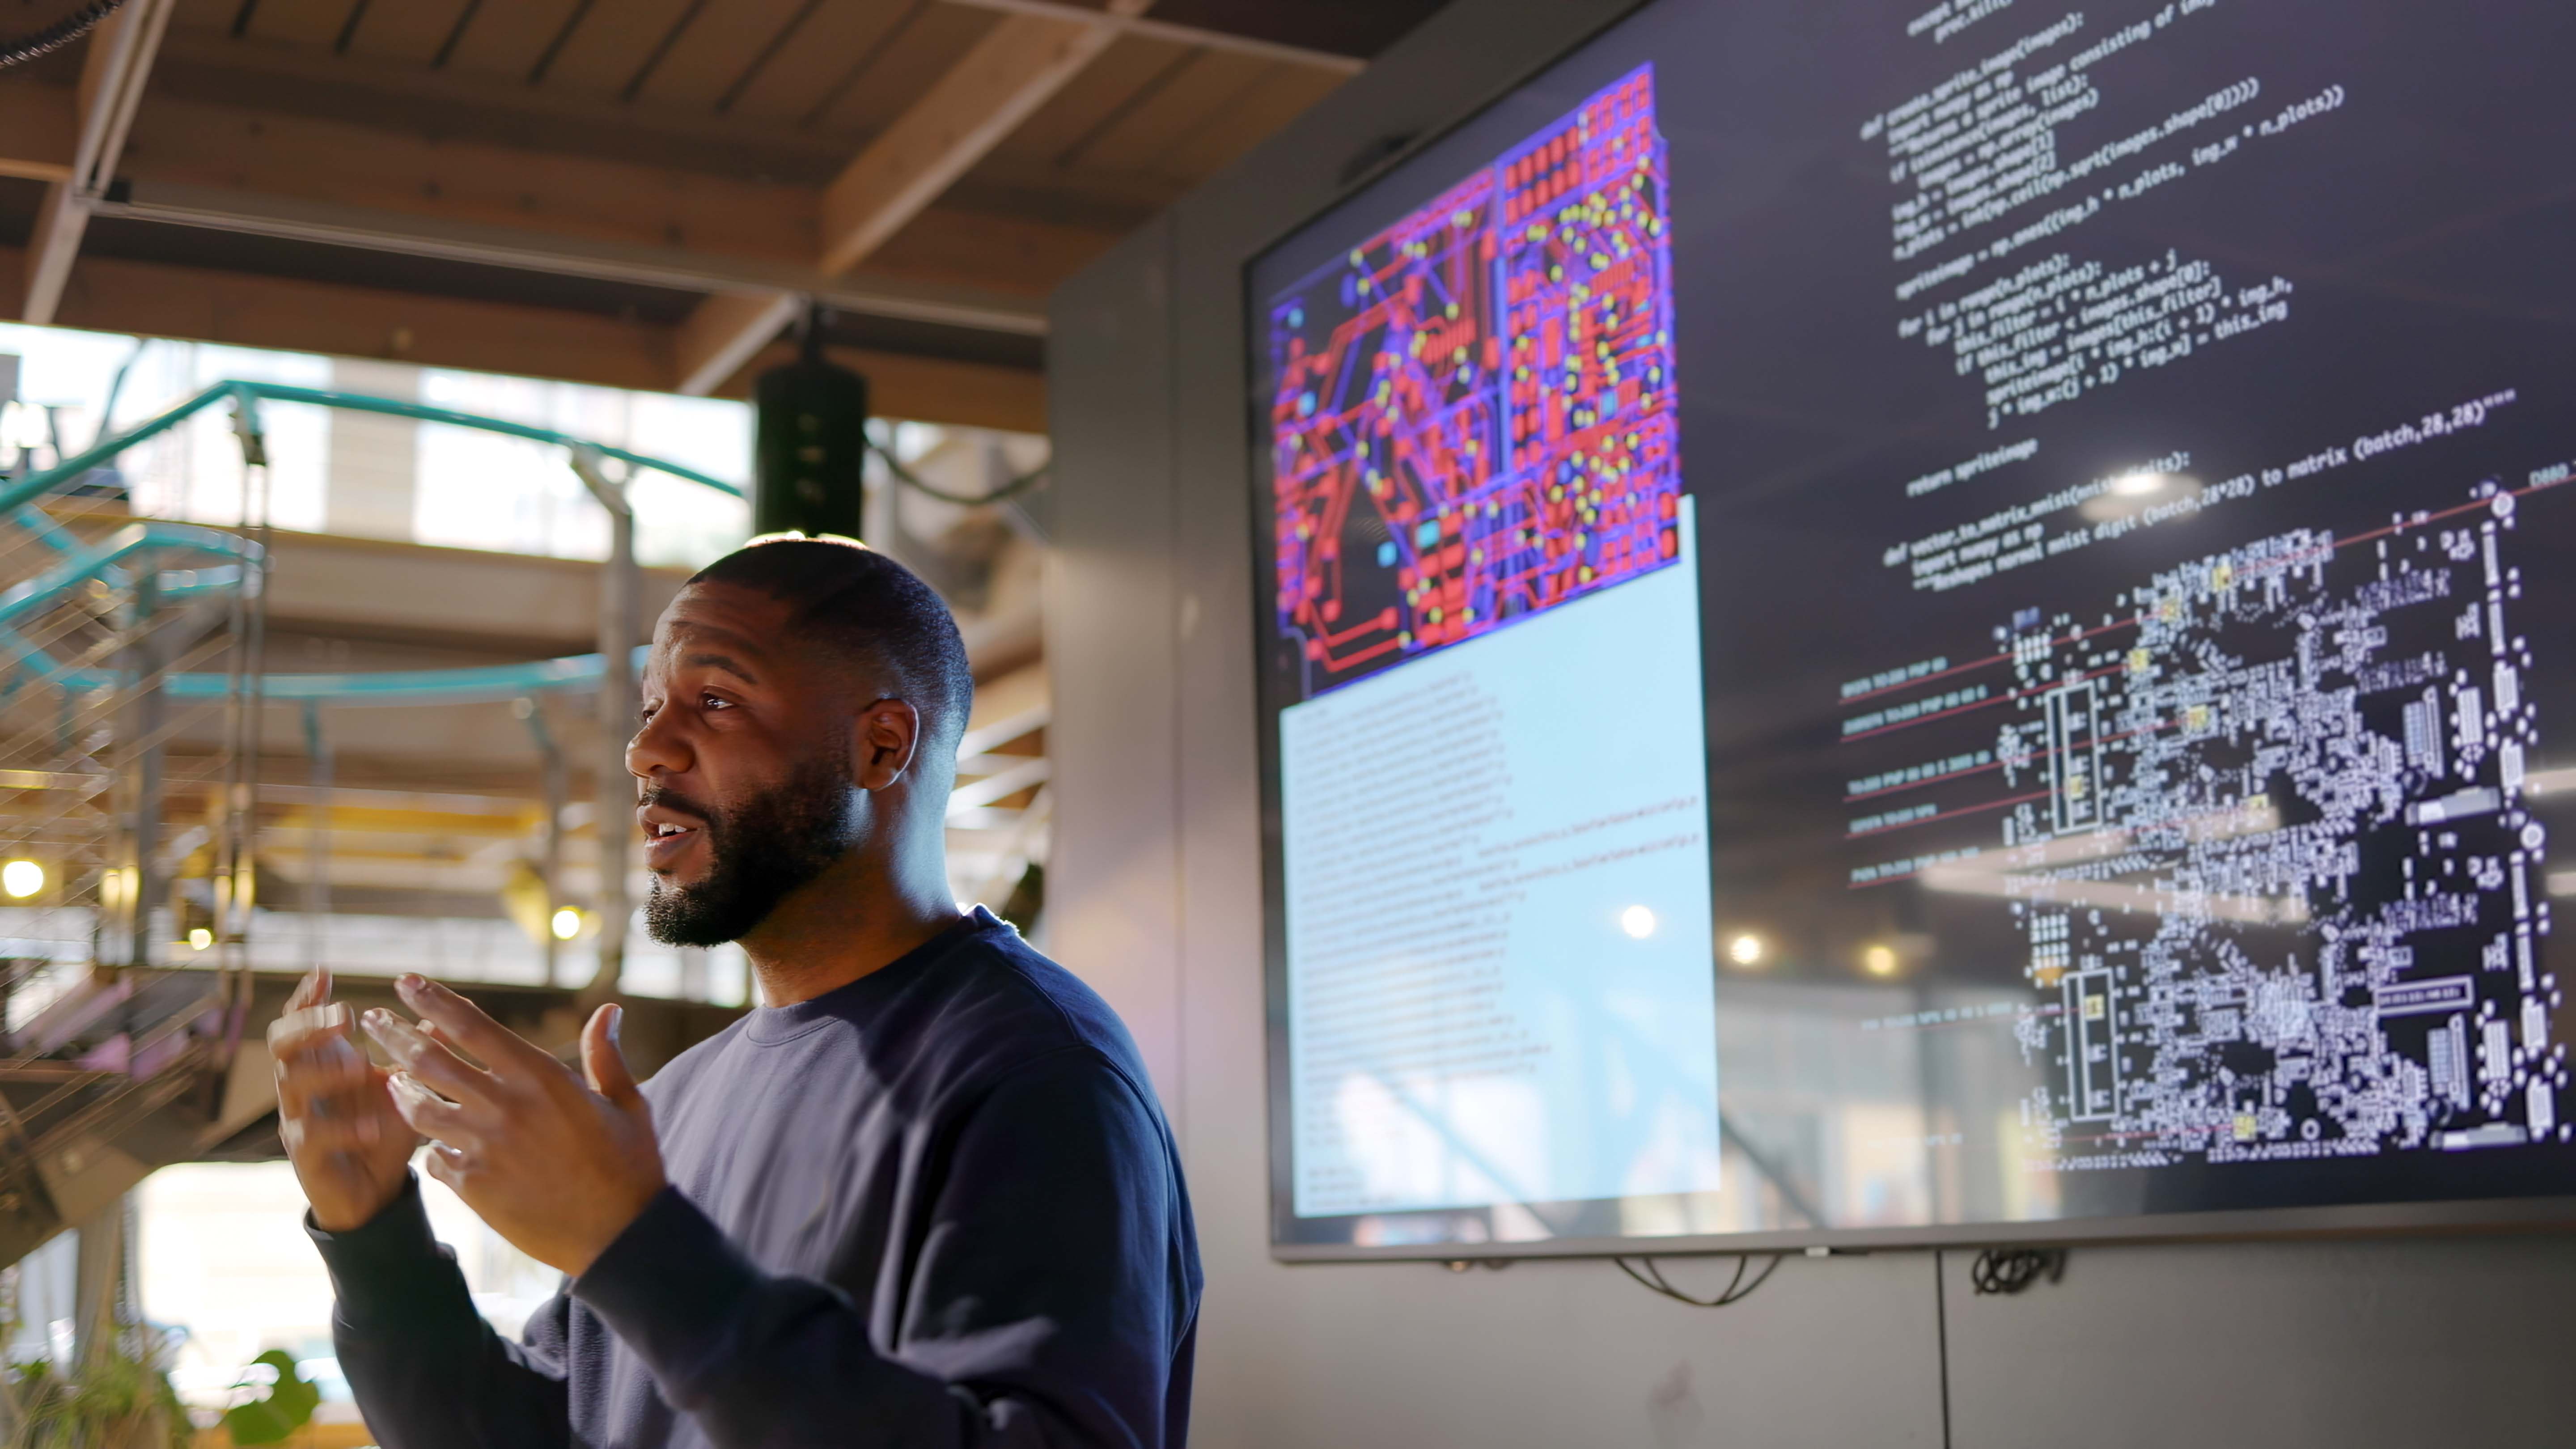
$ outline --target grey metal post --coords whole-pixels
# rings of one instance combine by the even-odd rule
[[[324,963],[324,929],[331,906],[329,879],[330,839],[330,814],[332,809],[333,761],[330,747],[323,731],[317,702],[307,702],[302,714],[314,796],[307,837],[304,903],[309,965],[318,970]]]
[[[129,832],[132,842],[132,894],[125,904],[130,914],[127,964],[142,969],[153,965],[153,909],[160,896],[157,862],[164,783],[166,701],[162,686],[162,636],[154,629],[158,603],[155,571],[147,566],[136,571],[131,615],[137,636],[133,649],[136,684],[133,738],[139,745]]]
[[[601,574],[599,632],[603,666],[599,703],[601,742],[594,794],[599,870],[598,969],[585,995],[603,998],[618,991],[631,906],[627,878],[636,829],[631,819],[635,796],[624,756],[638,710],[632,652],[641,632],[639,571],[634,557],[634,520],[622,480],[610,480],[596,451],[577,447],[571,456],[574,470],[611,519],[611,549]]]
[[[513,713],[526,725],[541,757],[545,819],[541,864],[546,919],[541,934],[543,978],[549,986],[560,984],[557,977],[558,940],[553,929],[553,916],[561,908],[562,820],[568,797],[567,770],[561,749],[553,737],[536,698],[524,696],[513,703]]]
[[[77,1374],[116,1340],[128,1230],[127,1200],[121,1196],[78,1226],[74,1275],[75,1284],[73,1364],[64,1366]]]

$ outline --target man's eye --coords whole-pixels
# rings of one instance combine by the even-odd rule
[[[702,696],[702,705],[709,710],[729,709],[733,707],[733,702],[722,697],[711,694]]]

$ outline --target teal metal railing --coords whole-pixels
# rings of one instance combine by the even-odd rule
[[[76,694],[114,688],[124,677],[112,671],[63,666],[17,632],[12,624],[93,577],[121,586],[127,581],[124,560],[182,552],[231,561],[204,568],[162,571],[156,583],[164,596],[235,587],[262,558],[257,544],[234,533],[186,525],[150,523],[129,526],[97,543],[83,542],[50,520],[35,506],[121,454],[220,403],[231,401],[247,464],[266,462],[257,404],[264,400],[394,416],[522,438],[664,474],[739,497],[741,488],[675,462],[535,426],[400,400],[272,383],[240,380],[216,383],[138,425],[0,489],[0,512],[60,558],[54,566],[0,595],[0,651],[43,682]],[[595,688],[603,673],[603,657],[596,653],[527,663],[443,670],[264,675],[260,691],[265,700],[336,706],[430,705],[504,702],[536,693]],[[237,686],[227,675],[175,673],[163,679],[164,690],[180,698],[220,698]]]

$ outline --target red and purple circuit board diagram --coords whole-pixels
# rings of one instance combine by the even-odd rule
[[[1304,699],[1429,651],[1472,638],[1665,565],[1677,558],[1681,477],[1677,446],[1665,147],[1655,121],[1652,65],[1635,70],[1487,166],[1273,299],[1269,310],[1277,626],[1302,655]]]

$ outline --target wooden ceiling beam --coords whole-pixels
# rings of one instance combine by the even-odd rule
[[[933,202],[1117,37],[1110,23],[1014,16],[1004,19],[883,134],[870,143],[823,192],[821,270],[835,274],[851,270]],[[1149,0],[1112,0],[1111,15],[1141,12]]]
[[[894,123],[862,151],[823,192],[819,270],[835,275],[852,270],[923,211],[1120,35],[1112,20],[1140,15],[1152,0],[1112,0],[1098,18],[1075,20],[1015,14],[1005,17]],[[792,294],[737,300],[710,299],[686,329],[675,375],[683,391],[705,391],[722,385],[800,306]]]
[[[809,269],[819,240],[819,198],[813,187],[292,114],[282,110],[156,94],[136,125],[118,175],[137,184],[164,182],[559,234],[593,241],[655,246]]]
[[[1042,290],[1115,242],[1112,232],[1022,218],[931,211],[919,226],[955,241],[928,247],[907,244],[864,272],[833,279],[811,267],[821,201],[816,188],[474,141],[439,140],[403,131],[156,95],[137,130],[123,172],[130,194],[93,207],[103,215],[700,293],[803,292],[849,313],[1020,335],[1043,333]]]
[[[805,299],[790,291],[714,295],[699,303],[677,329],[675,389],[686,394],[709,394],[724,386],[757,353],[793,321]]]
[[[61,298],[57,324],[79,328],[343,356],[395,358],[416,364],[550,378],[640,390],[667,388],[675,339],[670,327],[585,313],[104,258],[85,257]],[[869,375],[879,411],[890,417],[1037,432],[1045,430],[1044,379],[1036,370],[836,348],[833,356]],[[0,300],[20,295],[27,257],[23,249],[0,247]]]
[[[797,267],[651,245],[605,241],[533,228],[454,220],[441,215],[342,205],[177,183],[136,182],[118,199],[93,202],[93,214],[175,227],[239,234],[695,294],[791,287],[854,315],[931,323],[977,331],[1037,337],[1045,332],[1045,316],[1035,300],[949,280],[973,275],[972,269],[914,267],[905,274],[829,279]]]
[[[92,256],[85,259],[65,291],[54,321],[65,326],[226,344],[374,358],[648,389],[661,387],[667,375],[668,328],[569,311],[425,296],[368,288]],[[26,254],[0,249],[0,272],[20,273]]]
[[[826,351],[830,359],[865,375],[869,384],[871,411],[879,416],[1039,434],[1047,430],[1044,375],[1041,371],[833,346]],[[746,361],[749,374],[790,360],[794,347],[774,341]]]

